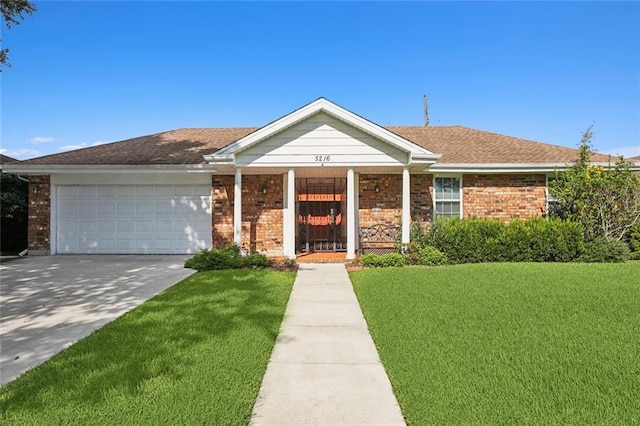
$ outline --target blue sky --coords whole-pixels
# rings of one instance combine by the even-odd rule
[[[10,30],[2,29],[3,47],[9,48],[12,67],[1,72],[2,108],[1,153],[22,159],[184,127],[262,126],[322,96],[380,125],[423,125],[422,94],[428,93],[431,125],[459,125],[576,148],[583,131],[593,123],[597,151],[628,155],[640,155],[640,3],[636,2],[281,2],[84,2],[37,2],[38,12]]]

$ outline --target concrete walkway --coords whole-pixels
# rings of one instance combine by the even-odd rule
[[[253,412],[251,425],[262,425],[405,425],[404,420],[392,390],[391,385],[377,353],[345,268],[343,264],[301,264],[286,311],[280,334],[277,339]]]

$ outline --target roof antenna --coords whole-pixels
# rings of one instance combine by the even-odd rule
[[[423,125],[427,126],[429,125],[428,104],[427,97],[427,96],[425,93],[423,97],[424,115],[424,120],[425,124]]]

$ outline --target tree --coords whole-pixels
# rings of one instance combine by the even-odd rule
[[[631,168],[633,164],[621,158],[613,165],[606,167],[591,164],[592,147],[590,142],[593,136],[592,125],[584,133],[580,144],[578,161],[563,172],[556,172],[556,178],[549,183],[549,192],[557,200],[562,217],[582,223],[585,227],[587,240],[591,241],[602,237],[609,241],[622,241],[628,236],[633,226],[640,221],[640,178]]]
[[[26,0],[0,0],[0,12],[1,12],[7,28],[11,28],[12,25],[19,25],[20,21],[24,19],[24,14],[31,15],[37,10],[35,5]],[[2,72],[2,66],[10,67],[7,55],[10,49],[0,49],[0,72]]]
[[[27,222],[28,208],[27,204],[28,194],[28,183],[23,181],[17,176],[0,172],[0,250],[4,253],[17,253],[27,247]]]

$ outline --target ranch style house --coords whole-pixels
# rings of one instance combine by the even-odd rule
[[[547,180],[577,159],[578,150],[457,126],[380,126],[321,97],[260,128],[185,128],[3,165],[4,171],[29,177],[29,210],[28,243],[29,254],[179,254],[232,243],[276,257],[295,258],[297,254],[322,251],[343,251],[350,260],[357,255],[372,228],[397,229],[397,242],[408,243],[412,222],[430,222],[437,217],[478,217],[504,220],[546,215],[549,203]],[[592,162],[605,165],[618,160],[602,154],[593,154]]]

